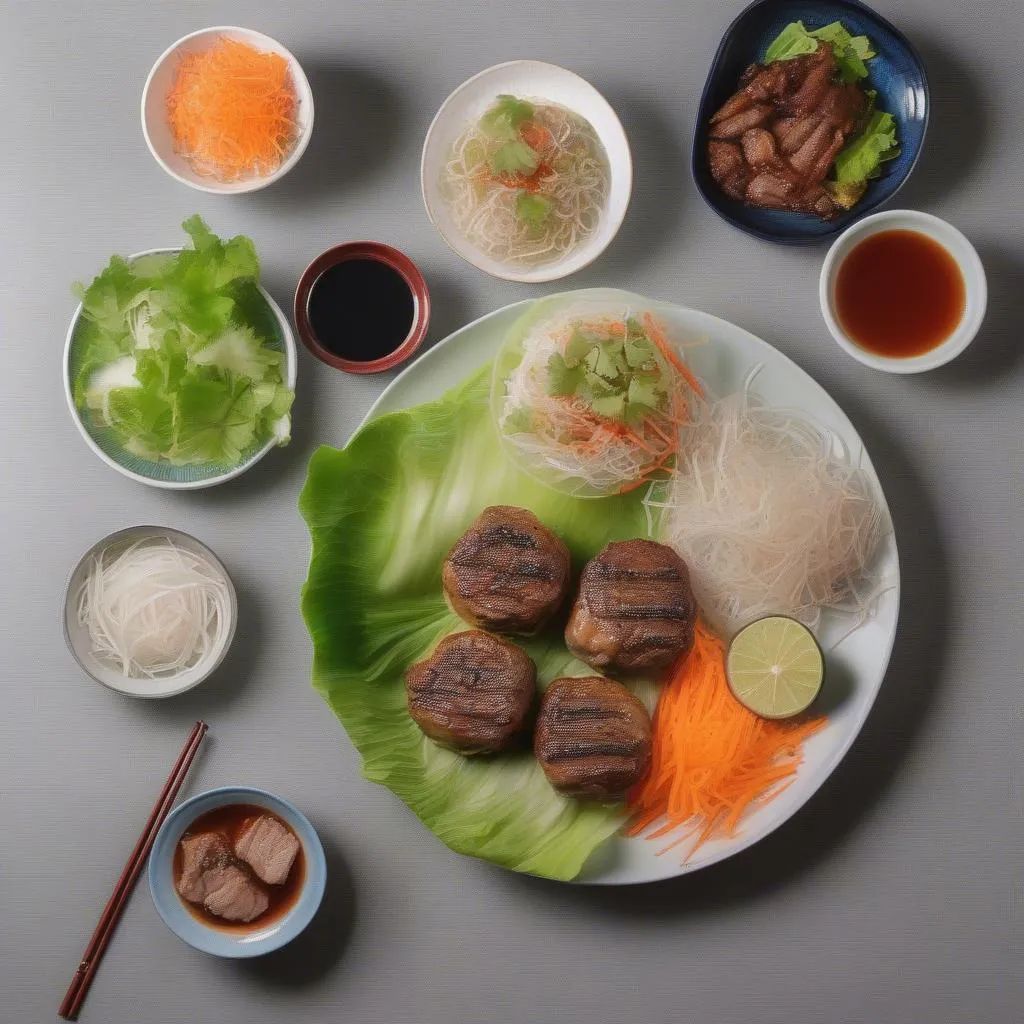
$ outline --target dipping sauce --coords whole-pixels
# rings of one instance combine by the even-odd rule
[[[848,336],[865,350],[890,358],[907,358],[920,355],[937,347],[955,331],[965,311],[966,292],[963,276],[954,258],[942,245],[920,232],[909,230],[890,230],[871,235],[856,245],[839,265],[835,287],[836,317]]]
[[[403,275],[383,261],[367,258],[354,258],[341,261],[323,271],[313,283],[308,297],[307,312],[311,328],[321,346],[337,357],[354,362],[372,362],[391,354],[409,337],[416,314],[416,301],[411,287]]]
[[[233,853],[216,855],[204,850],[203,866],[208,866],[208,872],[191,872],[209,876],[198,880],[197,890],[221,889],[220,904],[234,902],[241,909],[252,899],[251,893],[241,893],[233,899],[222,896],[232,888],[252,890],[261,894],[259,905],[266,908],[247,921],[229,919],[208,909],[204,903],[187,897],[182,893],[183,878],[189,866],[186,848],[192,838],[213,834],[222,837],[233,851],[241,837],[260,819],[270,819],[290,836],[295,836],[286,822],[263,807],[249,804],[232,804],[215,808],[196,818],[188,827],[175,849],[172,868],[174,884],[182,903],[194,917],[206,925],[225,931],[236,933],[262,929],[285,915],[298,900],[306,877],[305,857],[301,841],[283,880],[270,884],[260,876],[266,865],[274,865],[274,851],[263,837],[256,845],[262,860],[251,851],[240,847],[238,853],[245,853],[248,860]],[[225,867],[237,876],[225,879],[223,875]]]

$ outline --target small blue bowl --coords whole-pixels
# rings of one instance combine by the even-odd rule
[[[214,789],[194,796],[177,807],[165,820],[158,833],[149,858],[148,877],[151,894],[158,913],[168,927],[185,942],[202,952],[225,958],[245,958],[259,956],[283,947],[303,931],[315,915],[323,897],[326,881],[326,860],[319,837],[308,819],[290,803],[265,791],[253,788],[232,786]],[[305,860],[306,877],[296,903],[282,916],[263,928],[258,927],[248,932],[221,930],[204,924],[190,911],[176,891],[173,876],[174,853],[183,834],[197,817],[219,807],[242,803],[265,808],[285,821],[300,840]]]
[[[889,201],[905,183],[919,159],[928,122],[930,104],[928,84],[922,60],[905,36],[887,21],[858,0],[758,0],[743,11],[728,28],[713,61],[698,109],[692,156],[692,175],[702,197],[722,218],[750,235],[781,244],[809,244],[828,240],[844,231],[851,223]],[[753,62],[760,61],[770,43],[787,24],[799,20],[812,30],[839,20],[854,35],[867,34],[878,54],[868,62],[869,78],[865,85],[878,91],[877,108],[892,113],[897,121],[901,156],[885,164],[881,176],[870,183],[864,196],[853,208],[826,222],[814,215],[754,208],[728,198],[714,181],[707,166],[708,125],[711,117],[737,89],[741,73]]]

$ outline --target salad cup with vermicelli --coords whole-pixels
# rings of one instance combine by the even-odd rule
[[[627,293],[607,292],[576,296],[557,296],[537,303],[511,330],[496,361],[492,389],[492,407],[498,432],[510,456],[527,472],[556,489],[579,496],[598,497],[630,491],[671,467],[691,415],[691,402],[702,394],[701,386],[679,356],[652,304]]]

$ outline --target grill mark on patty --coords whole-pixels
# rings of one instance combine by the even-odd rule
[[[481,538],[485,546],[495,546],[506,545],[517,548],[528,549],[535,549],[537,544],[534,538],[526,532],[505,524],[500,524],[484,528],[481,532]]]
[[[686,566],[672,549],[647,539],[611,543],[584,567],[580,581],[579,593],[566,628],[566,642],[572,652],[596,669],[626,674],[641,675],[662,670],[692,646],[696,608]]]
[[[548,740],[545,749],[545,760],[552,762],[602,757],[633,758],[644,748],[645,742],[642,737],[634,735],[599,737],[577,737],[569,735]]]

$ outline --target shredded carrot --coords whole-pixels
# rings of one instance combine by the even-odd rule
[[[703,389],[695,376],[673,350],[670,342],[661,326],[652,314],[646,312],[643,316],[643,323],[648,335],[657,346],[663,355],[678,371],[697,395],[703,397]]]
[[[228,183],[248,176],[273,174],[287,156],[295,142],[297,99],[287,60],[277,53],[262,52],[237,40],[220,37],[210,49],[181,57],[167,101],[167,115],[176,150],[189,161],[196,172]]]
[[[681,831],[659,854],[693,839],[686,860],[709,839],[733,836],[749,807],[769,802],[791,783],[802,760],[802,742],[825,725],[825,718],[772,721],[757,716],[734,699],[725,677],[725,645],[698,620],[693,650],[677,667],[660,695],[653,723],[652,765],[647,779],[631,792],[628,805],[633,814],[625,832],[635,836],[659,824],[646,838],[653,839]]]

